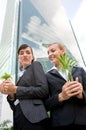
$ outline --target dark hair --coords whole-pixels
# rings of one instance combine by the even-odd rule
[[[19,54],[20,50],[25,49],[28,47],[30,48],[33,56],[33,58],[32,62],[33,62],[35,58],[34,59],[34,55],[33,52],[32,47],[27,44],[21,44],[19,47],[17,52],[19,56]],[[19,70],[22,70],[22,66],[21,63],[19,68],[21,69]]]
[[[24,49],[28,47],[31,49],[32,55],[33,53],[33,51],[31,47],[27,44],[21,44],[19,47],[17,52],[18,52],[19,55],[20,50]]]

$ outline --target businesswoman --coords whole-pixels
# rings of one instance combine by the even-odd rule
[[[7,97],[7,101],[9,102],[10,106],[13,111],[13,116],[14,124],[13,122],[14,130],[46,130],[48,125],[48,117],[47,112],[43,103],[43,102],[48,96],[48,87],[44,72],[42,66],[39,61],[34,61],[34,58],[32,48],[27,44],[22,44],[18,49],[18,58],[21,66],[20,67],[21,71],[20,76],[15,86],[11,81],[7,80],[0,84],[0,91],[4,94],[8,94]]]
[[[59,60],[59,57],[62,56],[67,53],[66,50],[65,46],[63,44],[56,42],[53,43],[49,44],[48,49],[48,57],[51,62],[54,66],[46,73],[47,80],[49,85],[50,95],[50,97],[46,100],[45,105],[46,103],[46,107],[50,112],[50,119],[52,130],[65,130],[63,129],[70,130],[71,128],[74,129],[85,129],[86,127],[86,71],[81,67],[77,66],[73,66],[72,72],[73,80],[73,81],[70,80],[69,82],[68,77],[69,79],[68,71],[70,71],[66,68],[64,72],[61,60]],[[70,64],[69,66],[71,66]]]

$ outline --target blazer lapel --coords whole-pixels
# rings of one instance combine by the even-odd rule
[[[59,70],[54,69],[49,72],[56,76],[62,79],[67,80],[65,79],[64,78],[58,71]]]
[[[24,74],[20,77],[19,78],[16,84],[17,86],[18,84],[21,80]]]
[[[66,82],[66,79],[57,71],[59,70],[53,69],[48,72],[60,78],[65,80]],[[72,72],[73,77],[76,71],[76,67],[74,67],[72,71]]]
[[[23,72],[19,72],[23,74],[20,74],[20,75],[16,84],[16,85],[20,82],[24,75],[26,71],[30,65],[28,65]]]

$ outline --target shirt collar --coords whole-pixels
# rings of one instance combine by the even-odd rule
[[[63,78],[67,80],[68,80],[68,70],[67,70],[64,72],[57,68],[58,67],[53,66],[49,71],[54,69],[57,70],[60,74],[60,76],[61,74]]]

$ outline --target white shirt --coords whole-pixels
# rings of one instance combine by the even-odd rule
[[[67,70],[64,72],[60,70],[54,66],[51,68],[51,70],[55,69],[61,74],[59,75],[63,75],[61,76],[68,81],[68,70]]]
[[[21,71],[20,71],[18,75],[18,79],[22,76],[25,70],[25,69]],[[16,107],[19,103],[19,99],[16,99],[14,103],[14,104]]]

